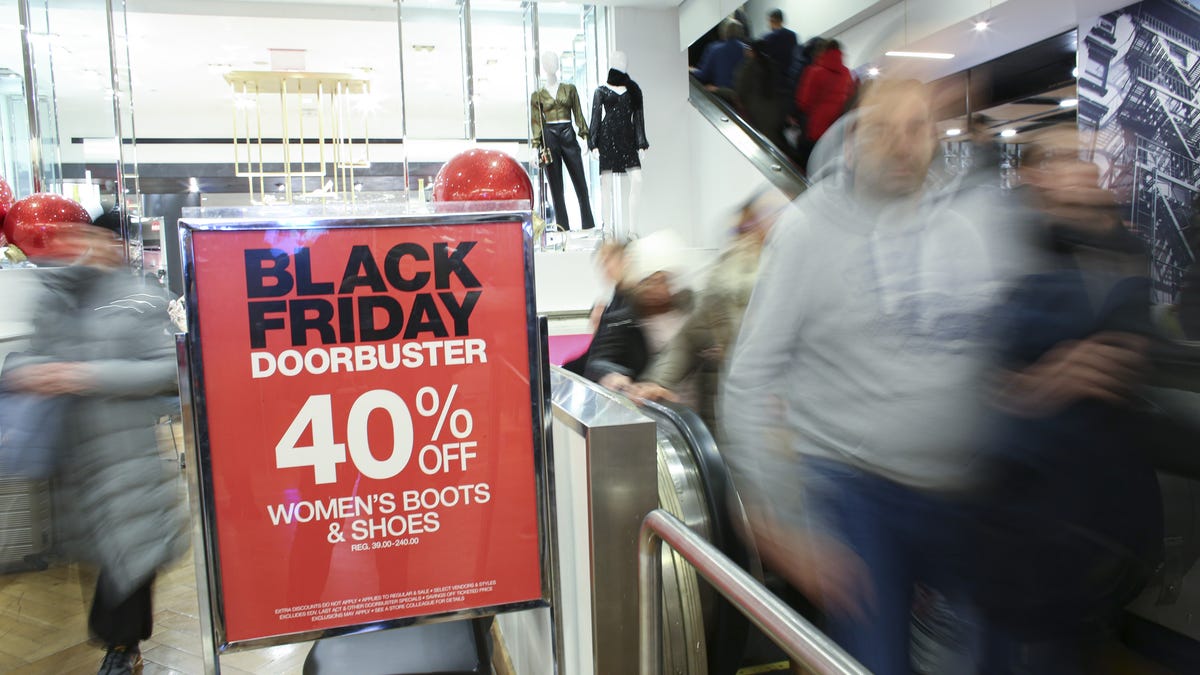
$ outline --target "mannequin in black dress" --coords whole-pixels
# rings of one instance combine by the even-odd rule
[[[600,159],[602,217],[604,223],[610,226],[614,235],[623,238],[636,235],[635,223],[642,182],[641,163],[648,145],[645,133],[643,100],[641,88],[626,74],[627,62],[624,52],[613,52],[607,82],[596,89],[593,99],[589,147]],[[613,180],[614,175],[627,177],[629,185],[629,220],[623,220],[620,213],[615,213],[614,204],[621,188],[620,182]]]

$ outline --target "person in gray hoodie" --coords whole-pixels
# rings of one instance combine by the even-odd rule
[[[828,163],[809,172],[817,182],[798,198],[771,235],[729,368],[722,401],[726,457],[751,514],[755,539],[767,562],[824,610],[830,635],[873,673],[909,673],[909,624],[916,582],[952,583],[956,571],[946,522],[956,516],[954,504],[941,495],[968,487],[971,480],[970,449],[981,407],[978,384],[987,369],[980,337],[985,317],[1000,288],[1001,267],[982,221],[993,211],[972,191],[934,183],[929,170],[937,145],[931,101],[919,83],[879,82],[865,95],[861,111],[826,140],[837,147],[817,151]]]
[[[100,570],[89,620],[90,632],[108,648],[99,673],[109,675],[141,672],[140,641],[150,638],[152,626],[151,590],[157,571],[187,550],[187,516],[177,478],[158,454],[153,424],[165,410],[163,400],[177,391],[176,366],[166,298],[134,277],[124,264],[120,243],[109,230],[80,224],[60,238],[55,257],[74,264],[49,272],[36,319],[31,354],[16,365],[11,375],[15,385],[30,392],[73,397],[67,419],[52,421],[64,430],[56,486],[56,535],[61,549],[71,559],[91,563]]]

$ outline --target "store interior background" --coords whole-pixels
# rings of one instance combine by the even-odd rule
[[[530,150],[529,97],[538,85],[537,50],[565,54],[563,76],[577,84],[587,115],[592,91],[603,80],[612,51],[626,53],[629,73],[645,92],[647,151],[642,196],[634,220],[639,235],[672,228],[696,251],[697,268],[727,239],[732,209],[765,183],[760,173],[688,103],[686,47],[740,5],[732,0],[632,0],[605,5],[487,0],[350,0],[335,2],[260,0],[25,0],[29,17],[28,51],[40,102],[37,116],[44,185],[75,195],[88,174],[99,184],[101,201],[110,205],[124,189],[130,215],[145,218],[146,245],[172,246],[175,220],[183,207],[248,204],[246,180],[233,177],[233,119],[254,104],[236,97],[223,77],[232,70],[272,70],[273,50],[296,50],[308,71],[350,73],[370,79],[371,93],[353,106],[369,130],[371,168],[355,175],[363,202],[415,198],[444,161],[469,146],[507,151],[537,174]],[[1078,25],[1082,19],[1128,4],[1119,0],[1041,3],[1030,0],[936,0],[812,2],[797,0],[751,0],[746,6],[752,35],[765,32],[765,12],[778,5],[801,36],[836,36],[844,42],[850,67],[879,62],[878,54],[889,48],[934,49],[946,45],[959,56],[949,62],[902,64],[923,79],[937,79]],[[3,98],[3,170],[20,196],[31,192],[26,105],[20,92],[24,69],[19,1],[0,0],[0,94]],[[587,255],[567,250],[562,256],[539,256],[540,306],[550,312],[584,310],[600,290],[593,275],[580,272]],[[588,161],[592,211],[601,213],[597,162]],[[965,35],[968,20],[986,14],[994,26],[985,34]],[[568,212],[578,228],[577,203],[566,180]],[[267,162],[280,159],[278,146],[267,146]],[[261,113],[276,117],[278,105],[267,101]],[[267,178],[266,190],[282,191],[283,183]],[[171,272],[173,291],[180,292],[178,274]],[[468,58],[472,106],[467,100]]]
[[[696,276],[728,237],[734,208],[767,183],[757,169],[688,102],[687,47],[742,4],[733,0],[632,0],[596,5],[573,2],[524,3],[513,0],[42,0],[0,0],[0,171],[20,197],[33,193],[35,184],[111,208],[124,194],[127,214],[142,221],[145,244],[171,246],[174,221],[185,207],[249,204],[246,179],[234,177],[233,118],[250,110],[223,79],[230,70],[270,70],[273,50],[302,50],[305,70],[353,73],[371,79],[371,93],[354,110],[369,123],[372,169],[358,174],[363,204],[413,198],[444,161],[470,146],[507,151],[532,170],[528,100],[538,81],[537,51],[551,50],[566,55],[587,113],[592,92],[607,72],[609,53],[622,50],[628,57],[628,73],[645,91],[647,151],[637,225],[639,235],[672,228],[690,247]],[[753,36],[766,32],[765,12],[779,6],[803,40],[817,34],[841,40],[851,69],[875,65],[888,75],[901,73],[928,81],[950,77],[991,60],[1091,24],[1097,16],[1129,5],[1131,0],[751,0],[745,5]],[[538,310],[566,318],[586,311],[600,292],[588,250],[537,253]],[[0,353],[10,326],[32,315],[36,286],[24,270],[0,270]],[[888,48],[954,52],[951,60],[902,63],[879,56]],[[600,214],[598,163],[588,160],[593,212]],[[512,646],[517,656],[533,663],[546,657],[540,645]],[[470,123],[465,65],[469,53],[474,127]],[[556,331],[577,331],[585,319],[556,321]],[[580,223],[569,181],[565,181],[572,222]],[[24,87],[36,86],[35,114],[31,117]],[[989,19],[988,31],[971,30],[980,16]],[[85,188],[90,174],[96,194]],[[1016,105],[1015,118],[1028,111]]]

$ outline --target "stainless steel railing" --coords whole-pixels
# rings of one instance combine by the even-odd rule
[[[868,671],[826,636],[814,627],[713,546],[668,512],[658,509],[649,513],[642,523],[639,544],[639,622],[640,630],[639,653],[640,675],[658,675],[660,669],[662,629],[661,598],[661,541],[670,546],[692,565],[699,574],[781,648],[796,662],[821,675],[870,675]]]
[[[741,116],[733,105],[706,89],[695,77],[690,77],[690,91],[689,100],[695,109],[774,185],[792,200],[807,188],[809,182],[783,151]]]

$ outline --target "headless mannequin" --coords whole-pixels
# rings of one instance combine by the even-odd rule
[[[642,173],[640,168],[629,168],[624,173],[609,171],[601,171],[601,199],[602,223],[610,228],[613,235],[619,238],[629,238],[636,237],[636,218],[642,183]],[[628,220],[624,219],[614,206],[619,201],[618,197],[623,191],[624,182],[628,182]],[[610,68],[627,73],[627,57],[622,51],[613,52],[610,62]],[[605,83],[600,86],[621,95],[627,93],[627,87]],[[639,160],[644,161],[645,149],[638,149]],[[593,157],[599,158],[599,149],[592,149]]]
[[[594,226],[581,155],[575,131],[568,117],[558,122],[543,118],[546,106],[563,105],[565,101],[560,95],[570,98],[571,110],[568,115],[573,113],[579,125],[579,136],[586,138],[588,132],[574,87],[569,84],[561,84],[558,79],[559,59],[556,53],[547,50],[540,56],[546,84],[535,93],[531,103],[531,112],[535,120],[541,122],[542,133],[535,133],[535,147],[544,144],[551,152],[554,161],[542,167],[550,182],[556,222],[566,227],[570,227],[563,191],[563,171],[568,172],[578,199],[583,229],[590,229]]]

